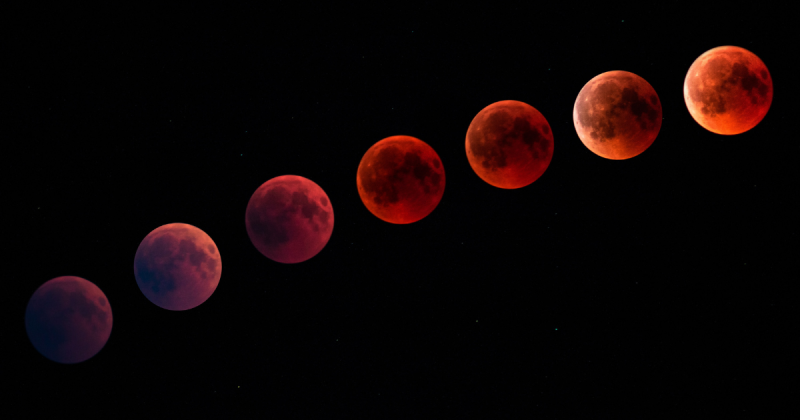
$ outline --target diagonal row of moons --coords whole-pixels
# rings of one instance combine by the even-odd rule
[[[629,159],[642,153],[655,141],[662,123],[661,103],[653,87],[638,75],[624,71],[610,71],[594,77],[580,91],[573,108],[573,122],[578,135],[585,146],[599,156],[613,160]],[[695,60],[684,79],[684,99],[690,114],[703,127],[715,133],[728,135],[742,133],[756,126],[765,116],[772,102],[772,79],[764,63],[753,53],[740,47],[724,46],[709,50]],[[493,103],[482,110],[472,120],[466,134],[466,155],[477,176],[495,187],[513,189],[524,187],[538,179],[549,166],[553,153],[553,134],[545,117],[533,107],[525,103],[510,100]],[[377,142],[364,155],[358,168],[357,187],[362,200],[371,213],[388,223],[403,224],[416,222],[432,212],[442,197],[445,184],[444,168],[438,155],[428,144],[411,136],[392,136]],[[298,263],[310,259],[325,247],[333,230],[333,210],[326,194],[315,182],[299,176],[285,175],[268,180],[254,192],[247,206],[245,219],[247,232],[256,249],[270,259],[283,263]],[[175,311],[191,309],[206,301],[216,289],[221,275],[221,258],[215,243],[205,232],[189,224],[174,223],[158,227],[146,236],[137,250],[134,260],[134,274],[140,290],[151,302],[162,308]],[[61,363],[78,363],[91,358],[103,348],[111,333],[112,313],[107,297],[96,285],[80,277],[64,276],[47,281],[35,291],[26,308],[25,319],[27,333],[34,347],[46,358]]]

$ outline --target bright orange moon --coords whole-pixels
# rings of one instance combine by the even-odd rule
[[[587,148],[596,154],[607,159],[618,160],[629,159],[642,153],[652,144],[659,133],[662,121],[662,107],[656,91],[646,80],[635,74],[624,71],[610,71],[599,75],[590,80],[581,90],[574,105],[573,120],[578,136]]]
[[[764,63],[753,53],[743,48],[732,46],[721,46],[707,51],[695,60],[686,76],[684,86],[684,98],[690,114],[701,126],[714,133],[728,135],[740,134],[753,128],[763,119],[770,107],[773,96],[773,86],[770,74]]]
[[[357,186],[360,197],[369,211],[382,220],[396,224],[406,224],[415,222],[425,217],[433,211],[440,201],[445,187],[445,177],[443,165],[438,155],[427,143],[410,136],[393,136],[384,139],[373,145],[364,155],[359,165],[357,173]]]
[[[469,162],[476,174],[487,183],[499,188],[514,189],[526,186],[538,179],[545,171],[549,165],[553,154],[553,135],[549,124],[542,114],[532,106],[519,101],[507,100],[494,103],[486,107],[475,116],[468,129],[466,139],[466,151]]]

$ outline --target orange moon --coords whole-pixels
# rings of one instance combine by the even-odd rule
[[[444,191],[445,177],[443,165],[437,153],[425,142],[410,136],[393,136],[384,139],[373,145],[364,155],[359,165],[357,173],[357,187],[362,200],[370,212],[382,220],[396,224],[406,224],[415,222],[425,217],[433,211],[440,201]]]
[[[586,147],[594,153],[607,159],[618,160],[629,159],[642,153],[653,143],[659,132],[662,121],[662,108],[659,98],[652,86],[638,75],[624,71],[610,71],[599,75],[590,80],[581,90],[574,105],[573,119],[577,134]]]
[[[763,119],[770,107],[773,96],[773,86],[770,74],[764,63],[753,53],[743,48],[732,46],[721,46],[707,51],[695,60],[686,76],[684,86],[684,98],[690,114],[701,126],[714,133],[728,135],[740,134],[753,128]]]
[[[545,171],[549,165],[553,154],[553,137],[549,123],[539,111],[526,103],[509,100],[494,103],[486,107],[475,116],[468,129],[466,139],[466,151],[469,162],[476,174],[487,183],[499,188],[514,189],[526,186],[538,179]]]

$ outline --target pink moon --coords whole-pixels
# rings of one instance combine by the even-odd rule
[[[214,241],[203,231],[191,225],[180,223],[172,223],[157,228],[148,234],[141,243],[136,253],[134,263],[134,273],[138,286],[147,299],[161,308],[176,311],[188,310],[205,302],[216,291],[221,275],[221,256]]]
[[[247,205],[245,219],[246,227],[249,238],[258,251],[271,260],[282,263],[297,263],[305,261],[315,256],[325,247],[332,233],[334,222],[333,210],[327,195],[316,183],[303,177],[292,175],[285,175],[271,179],[260,186],[252,195]]]
[[[80,277],[65,276],[55,278],[41,285],[34,293],[28,303],[25,315],[25,323],[28,337],[38,352],[47,358],[59,363],[70,364],[82,362],[96,355],[104,346],[109,338],[113,322],[111,308],[106,296],[96,285]]]

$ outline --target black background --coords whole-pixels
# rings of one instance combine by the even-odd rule
[[[768,4],[725,2],[725,8],[689,2],[659,2],[637,8],[505,2],[494,7],[346,7],[271,3],[263,9],[230,11],[196,6],[186,10],[57,10],[13,15],[6,32],[8,135],[4,137],[5,229],[3,247],[9,273],[3,308],[4,373],[10,407],[111,414],[130,409],[183,415],[193,411],[225,417],[315,418],[573,418],[577,411],[589,418],[652,418],[674,413],[708,416],[723,410],[756,414],[797,401],[797,323],[798,141],[794,125],[796,86],[789,10]],[[758,54],[772,72],[775,94],[769,113],[757,127],[739,136],[719,136],[702,129],[689,115],[681,93],[686,70],[700,54],[719,45],[738,45]],[[644,77],[658,92],[665,117],[657,140],[643,155],[614,162],[594,155],[578,139],[571,118],[576,94],[592,77],[609,70],[626,70]],[[392,225],[372,216],[359,199],[354,176],[361,157],[374,142],[398,134],[412,135],[431,145],[443,160],[447,183],[441,203],[427,218],[409,225]],[[527,102],[546,116],[555,136],[554,158],[542,178],[520,190],[501,190],[484,183],[470,168],[463,149],[467,126],[483,107],[506,98]],[[267,260],[252,246],[244,227],[244,208],[258,185],[285,173],[308,177],[328,192],[336,219],[328,246],[308,262],[286,265]],[[115,324],[107,346],[90,361],[62,366],[39,356],[26,337],[23,312],[30,296],[45,280],[64,275],[82,276],[100,286],[111,302]],[[157,226],[175,222],[189,223],[207,232],[220,248],[224,270],[217,290],[203,305],[185,312],[169,312],[150,303],[137,288],[131,264],[140,241]]]

